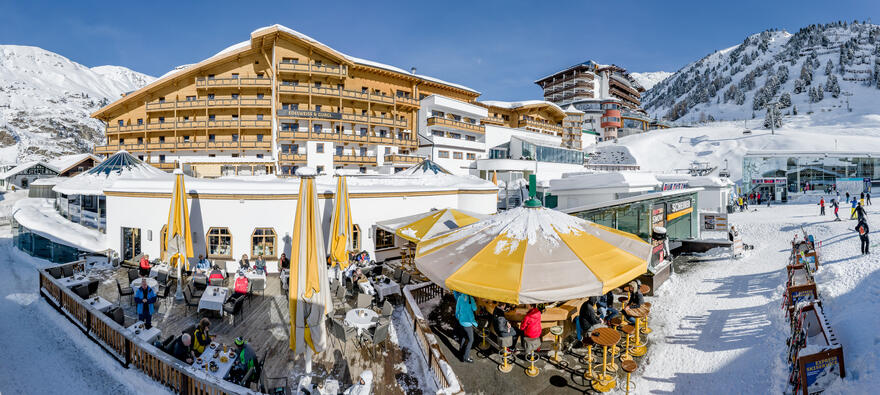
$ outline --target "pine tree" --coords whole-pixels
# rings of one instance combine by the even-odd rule
[[[805,84],[803,80],[799,78],[795,81],[793,91],[795,94],[799,94],[805,91]]]
[[[798,114],[796,105],[793,105],[792,108],[792,115],[796,115]]]
[[[782,115],[780,110],[775,106],[768,106],[764,121],[764,127],[770,129],[771,125],[775,128],[779,129],[782,125]]]
[[[779,107],[782,108],[787,108],[791,106],[792,105],[791,101],[791,97],[789,93],[786,92],[781,95],[780,96],[778,101],[779,103]]]
[[[833,71],[833,62],[829,59],[827,63],[826,64],[825,71],[825,75],[831,75]]]

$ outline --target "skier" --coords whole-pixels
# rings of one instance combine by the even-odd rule
[[[742,212],[743,210],[743,200],[742,196],[739,196],[737,202],[739,207],[739,211]]]
[[[867,203],[867,205],[871,205],[871,196],[869,191],[866,195]]]
[[[820,198],[819,207],[820,205],[820,215],[824,216],[825,214],[825,202],[824,197],[822,198]]]
[[[848,191],[845,193],[846,201],[846,202],[850,202],[850,195]]]
[[[854,195],[853,197],[850,203],[851,203],[851,218],[849,219],[855,219],[856,217],[856,208],[858,205],[858,203]]]
[[[758,192],[757,197],[757,203],[758,205],[761,204],[762,200],[761,201],[762,196],[760,192]]]
[[[866,220],[866,212],[864,208],[860,202],[856,207],[855,211],[858,221],[861,222]]]
[[[839,204],[837,200],[836,199],[832,199],[831,204],[834,209],[834,214],[836,218],[835,221],[841,221],[841,220],[838,214],[839,208]]]
[[[859,234],[861,245],[861,253],[865,255],[869,254],[869,229],[868,224],[864,221],[860,221],[855,229]]]

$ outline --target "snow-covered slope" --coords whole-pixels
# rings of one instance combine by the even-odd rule
[[[798,112],[803,113],[831,108],[846,112],[846,100],[856,113],[873,110],[880,97],[878,78],[880,67],[880,27],[871,24],[836,22],[823,25],[810,25],[793,34],[784,31],[770,30],[749,36],[740,44],[718,51],[686,66],[658,84],[642,96],[645,109],[652,115],[686,123],[710,120],[737,120],[763,117],[767,102],[779,102],[783,114]]]
[[[62,56],[37,47],[9,45],[1,45],[0,50],[0,162],[15,162],[54,156],[58,154],[87,152],[97,142],[103,138],[103,125],[99,121],[89,118],[90,113],[117,98],[123,93],[137,89],[154,80],[154,78],[119,66],[102,66],[90,68],[74,62]]]
[[[636,81],[646,89],[649,90],[654,86],[670,76],[674,74],[666,71],[656,71],[654,72],[647,72],[641,73],[635,72],[630,74]]]

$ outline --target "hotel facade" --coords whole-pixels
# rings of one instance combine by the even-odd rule
[[[201,62],[176,69],[141,89],[130,93],[91,115],[106,123],[106,143],[95,147],[95,154],[108,155],[123,149],[161,169],[170,170],[179,165],[194,176],[211,177],[240,174],[249,175],[267,174],[292,175],[297,167],[309,166],[323,172],[342,169],[358,172],[390,173],[418,162],[419,141],[416,130],[421,99],[436,94],[466,103],[472,103],[480,94],[472,89],[383,64],[343,54],[303,34],[275,24],[252,32],[249,40],[236,44]]]

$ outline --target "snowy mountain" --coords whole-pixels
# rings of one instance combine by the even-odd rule
[[[15,162],[54,156],[61,154],[88,152],[96,142],[102,141],[104,130],[102,123],[89,117],[90,113],[119,97],[123,93],[135,90],[151,82],[155,78],[118,66],[101,66],[90,68],[74,62],[60,55],[37,47],[9,45],[0,45],[0,162]]]
[[[635,80],[647,90],[649,90],[654,86],[665,79],[674,73],[663,71],[656,71],[654,72],[648,72],[640,73],[636,72],[630,74]]]
[[[880,69],[880,26],[862,23],[835,22],[828,24],[810,25],[793,34],[784,31],[770,30],[749,36],[742,43],[713,53],[683,68],[656,85],[642,96],[645,109],[652,115],[686,123],[717,120],[763,119],[768,102],[778,102],[782,115],[800,113],[833,111],[863,113],[874,112],[880,93],[878,76]]]

